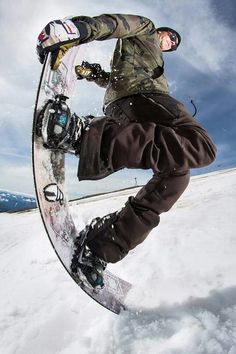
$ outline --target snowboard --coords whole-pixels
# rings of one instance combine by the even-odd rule
[[[70,49],[65,55],[58,69],[52,71],[50,66],[51,56],[50,52],[44,62],[37,94],[35,106],[33,125],[32,144],[32,158],[34,182],[38,206],[45,229],[52,246],[65,269],[82,290],[86,293],[93,299],[106,308],[114,313],[119,314],[121,310],[125,309],[124,300],[132,285],[106,270],[104,276],[105,282],[105,286],[101,291],[96,291],[83,284],[79,278],[72,273],[70,268],[73,252],[74,254],[74,241],[79,235],[80,230],[78,230],[71,216],[65,184],[65,154],[58,150],[51,150],[45,147],[43,136],[43,128],[45,115],[50,113],[47,107],[49,102],[62,101],[62,106],[68,105],[66,109],[71,107],[72,98],[74,91],[76,80],[75,70],[74,69],[78,52],[78,47]],[[61,120],[65,119],[62,113]]]

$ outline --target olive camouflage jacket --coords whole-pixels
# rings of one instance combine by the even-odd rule
[[[164,64],[158,36],[156,30],[152,21],[144,17],[133,15],[114,14],[110,15],[105,14],[95,17],[79,16],[72,19],[81,32],[81,44],[97,40],[101,41],[116,38],[118,39],[111,64],[111,73],[106,73],[102,77],[95,80],[98,85],[107,88],[105,93],[104,104],[106,106],[110,103],[120,98],[139,93],[168,93],[168,85],[165,77],[163,73]]]

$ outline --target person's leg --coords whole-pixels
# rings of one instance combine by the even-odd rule
[[[132,168],[151,168],[155,173],[153,178],[141,190],[135,198],[130,198],[121,212],[114,214],[96,227],[96,223],[89,231],[87,242],[92,251],[107,262],[116,262],[123,258],[128,252],[144,240],[148,234],[159,222],[159,215],[170,208],[178,199],[189,183],[189,169],[193,167],[202,167],[214,161],[216,150],[210,138],[206,132],[191,116],[181,104],[167,95],[153,95],[145,96],[141,95],[124,99],[112,105],[107,120],[104,119],[102,129],[98,122],[93,126],[94,130],[88,131],[86,141],[87,145],[82,146],[82,155],[86,158],[86,150],[93,147],[96,164],[90,176],[86,175],[86,169],[80,171],[85,173],[81,176],[96,179],[100,172],[109,174],[123,167]],[[90,145],[99,140],[96,146]],[[93,160],[89,158],[88,165]],[[97,152],[95,146],[99,147]]]
[[[186,110],[182,104],[174,99],[167,95],[154,94],[144,95],[137,95],[119,100],[109,106],[106,112],[107,116],[91,120],[90,128],[84,132],[81,140],[80,159],[78,175],[80,180],[92,179],[93,180],[100,179],[110,174],[123,168],[130,168],[151,169],[155,172],[183,171],[193,168],[203,167],[211,163],[215,159],[216,149],[208,134]]]
[[[135,197],[130,197],[125,206],[119,213],[113,214],[111,218],[106,221],[97,229],[95,227],[89,236],[92,239],[87,243],[90,249],[103,260],[114,263],[122,259],[132,249],[145,240],[151,230],[159,224],[160,218],[160,214],[169,210],[178,199],[186,188],[189,182],[189,171],[178,173],[170,175],[158,173],[154,175],[152,179],[141,189]]]
[[[151,169],[156,170],[157,163],[159,158],[159,150],[156,145],[155,140],[155,130],[156,124],[151,122],[139,123],[128,122],[123,122],[119,124],[116,120],[109,117],[100,117],[92,120],[89,130],[83,134],[80,152],[80,157],[78,174],[79,180],[95,180],[103,178],[123,168],[130,168]]]

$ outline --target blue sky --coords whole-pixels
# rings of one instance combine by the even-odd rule
[[[38,3],[27,0],[20,0],[16,2],[0,2],[0,33],[1,38],[0,81],[0,188],[26,193],[33,193],[33,187],[31,161],[31,133],[33,110],[41,66],[37,60],[35,49],[37,35],[50,20],[72,15],[85,15],[94,16],[103,13],[131,13],[147,16],[158,26],[166,25],[177,29],[182,34],[182,43],[177,53],[165,53],[166,76],[169,82],[172,95],[184,103],[191,112],[193,111],[189,97],[193,98],[198,107],[197,118],[202,125],[207,128],[218,148],[218,155],[215,163],[206,169],[194,170],[192,174],[236,166],[235,113],[235,91],[236,67],[234,61],[236,45],[236,32],[235,25],[236,3],[232,1],[222,2],[218,0],[179,0],[175,2],[171,0],[153,1],[127,1],[123,0],[105,1],[100,4],[96,1],[86,0],[73,0],[69,1],[57,0],[42,0]],[[134,184],[134,177],[138,177],[138,183],[143,183],[152,175],[144,171],[124,171],[100,182],[85,182],[78,184],[76,176],[77,162],[74,158],[67,158],[67,184],[71,198],[89,191],[93,192],[106,190],[115,185],[122,187]],[[81,82],[76,86],[77,94],[74,104],[74,110],[79,114],[100,115],[104,90],[90,83]],[[108,70],[115,42],[112,40],[81,46],[79,59],[101,63],[104,68]]]

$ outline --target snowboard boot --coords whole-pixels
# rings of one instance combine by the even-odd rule
[[[53,150],[59,150],[63,152],[68,152],[79,156],[81,137],[83,130],[88,129],[89,123],[93,117],[89,116],[80,118],[75,113],[71,114],[70,110],[66,103],[67,96],[59,95],[55,97],[55,100],[49,100],[44,107],[39,116],[37,127],[37,131],[38,135],[42,136],[44,143],[44,147]]]
[[[118,212],[114,212],[103,217],[102,218],[98,217],[92,220],[90,224],[86,226],[84,230],[81,231],[79,237],[75,241],[75,251],[73,255],[71,266],[72,273],[76,276],[78,276],[82,283],[96,290],[101,290],[104,286],[104,275],[103,273],[107,265],[106,261],[98,257],[89,247],[89,242],[100,232],[106,232],[106,229],[113,224],[117,217]]]
[[[73,256],[71,266],[72,273],[79,278],[80,281],[86,286],[96,291],[103,289],[104,285],[104,275],[103,273],[106,268],[107,263],[94,254],[86,245],[79,250],[77,249]]]

